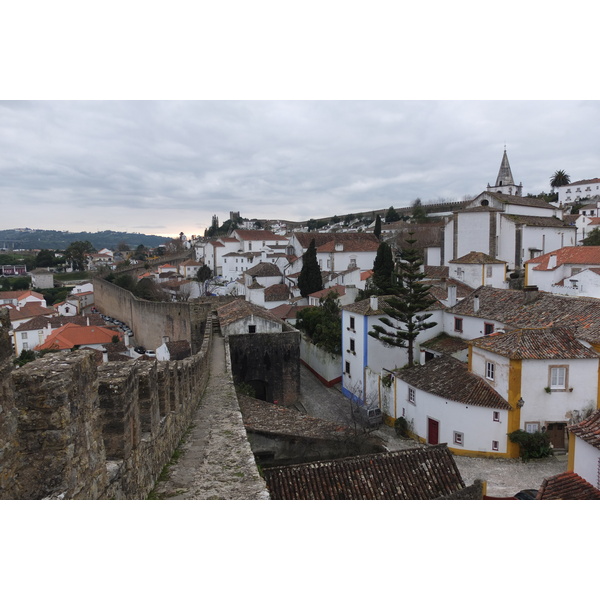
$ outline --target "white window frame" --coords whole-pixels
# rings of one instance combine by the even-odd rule
[[[461,432],[454,431],[453,434],[454,445],[463,446],[464,446],[464,434],[465,433]]]
[[[411,387],[408,387],[408,395],[407,400],[410,404],[416,405],[416,389]]]
[[[490,380],[491,381],[495,381],[495,363],[490,361],[486,361],[485,370],[486,370],[485,375],[486,379]]]
[[[568,386],[568,365],[553,365],[549,367],[549,388],[554,391],[565,391]]]
[[[492,442],[492,451],[499,451],[499,442],[494,440]]]

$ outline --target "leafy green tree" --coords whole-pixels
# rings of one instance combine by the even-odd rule
[[[375,287],[375,295],[384,295],[391,294],[394,290],[394,259],[392,249],[386,242],[382,242],[378,248],[373,267],[373,283]]]
[[[95,250],[91,243],[87,241],[77,241],[70,244],[65,251],[65,257],[67,262],[71,263],[73,270],[78,271],[84,271],[86,267],[86,255],[93,253]]]
[[[156,284],[156,282],[150,278],[147,277],[140,280],[132,291],[139,298],[156,302],[169,300],[168,294]]]
[[[556,187],[564,186],[570,184],[570,176],[563,170],[557,170],[550,179],[550,184],[553,192]]]
[[[307,223],[307,228],[309,232],[314,230],[317,229],[317,221],[314,219],[309,219]]]
[[[202,294],[205,295],[207,290],[206,289],[206,284],[212,277],[212,271],[210,267],[205,264],[198,270],[196,277],[197,281],[201,284],[202,288]]]
[[[413,203],[412,208],[412,220],[417,223],[423,223],[428,221],[428,218],[426,210],[422,203],[421,199],[417,198]]]
[[[323,289],[322,277],[321,270],[317,261],[315,240],[313,239],[303,257],[303,265],[298,280],[298,286],[302,297],[306,297],[310,294],[319,291]]]
[[[587,246],[600,246],[600,229],[594,228],[586,237],[582,242],[582,245]]]
[[[12,291],[25,290],[29,290],[31,281],[28,277],[18,277],[11,280],[11,285]]]
[[[35,360],[36,358],[35,352],[32,350],[22,350],[18,358],[14,360],[14,364],[19,367],[24,365]]]
[[[297,317],[296,326],[299,330],[304,331],[315,345],[332,354],[341,355],[342,334],[341,327],[341,310],[338,299],[338,293],[331,291],[325,297],[321,298],[319,306],[310,306],[299,311]]]
[[[387,212],[385,217],[385,221],[386,223],[390,223],[399,221],[401,217],[400,216],[398,212],[392,207],[391,205]]]
[[[145,260],[148,256],[148,250],[143,244],[139,244],[134,251],[131,258],[141,261]]]
[[[374,234],[379,240],[381,236],[382,224],[380,215],[377,215],[374,228]]]
[[[43,249],[36,255],[35,262],[35,266],[38,268],[47,268],[51,267],[55,265],[55,256],[54,252],[48,249]]]
[[[386,327],[379,325],[374,325],[372,330],[367,333],[390,347],[406,348],[408,353],[408,364],[412,365],[414,361],[414,343],[419,333],[435,326],[435,322],[428,321],[432,314],[424,312],[434,303],[434,298],[429,295],[430,286],[423,283],[424,275],[420,269],[423,263],[418,252],[414,247],[415,241],[412,232],[407,241],[409,247],[401,252],[397,276],[397,288],[394,295],[386,298],[387,307],[382,307],[387,316],[379,319]]]
[[[136,292],[136,282],[132,275],[127,273],[122,273],[114,277],[113,283],[118,286],[131,292]]]

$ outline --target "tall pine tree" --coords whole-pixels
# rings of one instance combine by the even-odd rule
[[[435,322],[428,321],[432,314],[424,312],[435,302],[429,294],[430,287],[422,282],[425,276],[420,269],[423,263],[414,245],[416,241],[412,232],[407,240],[408,247],[401,251],[397,277],[397,288],[394,295],[385,299],[387,306],[382,308],[387,316],[379,319],[386,327],[379,325],[374,325],[369,335],[381,341],[387,346],[406,348],[408,352],[408,364],[412,365],[414,361],[414,343],[419,333],[435,326]]]
[[[298,280],[298,286],[302,297],[306,297],[310,294],[319,291],[323,289],[321,270],[317,261],[315,240],[313,238],[306,252],[303,256],[303,265]]]

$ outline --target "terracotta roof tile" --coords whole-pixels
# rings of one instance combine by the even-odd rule
[[[111,343],[114,336],[118,334],[113,330],[97,326],[80,326],[73,323],[68,323],[52,332],[48,337],[44,343],[36,347],[35,350],[56,349],[70,349],[76,346],[91,344],[100,344]]]
[[[544,480],[540,488],[536,499],[541,500],[600,500],[600,490],[596,488],[584,479],[575,473],[571,472],[566,472],[554,476]]]
[[[451,308],[446,309],[447,312],[458,315],[471,316],[503,323],[506,328],[513,329],[549,327],[565,327],[572,330],[576,338],[593,343],[600,343],[600,299],[580,297],[566,297],[545,292],[521,290],[508,290],[482,286]],[[475,298],[479,299],[479,309],[475,312],[474,307]]]
[[[252,315],[260,317],[270,321],[285,324],[268,310],[241,299],[237,299],[222,306],[217,309],[220,325],[228,325],[241,319],[247,318]]]
[[[569,431],[579,438],[600,450],[600,410],[595,412],[588,418],[576,424],[569,427]]]
[[[526,215],[502,214],[503,217],[518,224],[522,224],[531,227],[550,227],[573,228],[575,227],[566,223],[556,217],[550,217]]]
[[[265,301],[273,302],[274,301],[286,301],[290,299],[291,293],[288,286],[282,283],[273,285],[265,289],[264,295]]]
[[[582,359],[598,358],[598,354],[593,350],[585,346],[576,339],[572,331],[566,328],[543,328],[521,329],[505,333],[498,332],[487,336],[471,340],[469,344],[475,347],[503,356],[513,359],[535,360]]]
[[[463,489],[465,485],[451,453],[445,444],[414,449],[404,450],[289,466],[263,469],[264,475],[272,499],[291,500],[430,500],[449,496]]]
[[[245,274],[255,277],[281,277],[282,275],[281,271],[278,266],[272,263],[266,262],[261,262],[246,271]]]
[[[532,268],[536,271],[551,270],[565,264],[573,264],[600,265],[600,246],[576,246],[578,247],[569,246],[547,253],[526,261],[526,264],[534,264],[538,265]],[[555,266],[551,268],[549,266],[552,257],[555,257]]]
[[[470,372],[466,364],[449,356],[442,356],[433,359],[421,365],[395,371],[395,377],[414,387],[445,399],[470,405],[507,410],[511,410],[509,403],[493,388],[482,378]]]
[[[477,252],[473,251],[462,257],[449,261],[450,263],[467,264],[506,264],[506,261],[495,259],[488,255],[482,252]]]

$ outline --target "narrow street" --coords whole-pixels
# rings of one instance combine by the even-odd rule
[[[544,479],[565,471],[567,467],[567,455],[558,455],[543,459],[524,462],[518,459],[493,459],[474,457],[455,456],[455,460],[466,485],[470,485],[475,479],[487,480],[487,495],[502,497],[512,496],[523,489],[538,489]],[[343,395],[339,384],[331,388],[325,387],[306,367],[301,366],[301,393],[297,408],[310,416],[354,427],[351,410],[351,401]],[[419,443],[412,440],[407,440],[397,437],[393,428],[384,425],[369,434],[382,440],[385,447],[390,451],[418,447]]]

